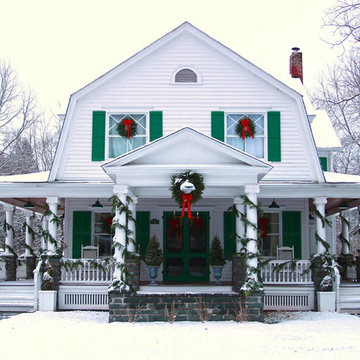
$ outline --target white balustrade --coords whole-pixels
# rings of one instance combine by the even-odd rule
[[[81,259],[81,262],[75,259],[67,259],[68,264],[73,263],[73,266],[62,267],[61,272],[61,283],[87,283],[91,284],[96,283],[110,283],[113,277],[114,265],[107,265],[100,260],[95,261],[93,260]],[[104,266],[107,268],[105,269],[101,268]]]
[[[311,275],[310,264],[310,260],[299,260],[295,262],[295,265],[293,269],[292,263],[286,260],[272,260],[263,267],[261,271],[263,283],[266,284],[311,284],[313,283]]]

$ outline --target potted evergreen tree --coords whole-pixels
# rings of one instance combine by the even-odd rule
[[[226,263],[224,255],[224,252],[219,239],[218,236],[215,236],[212,241],[211,243],[209,255],[209,261],[213,271],[213,274],[216,280],[215,284],[221,284],[220,279],[222,275],[222,271],[225,264]]]
[[[151,238],[146,248],[145,254],[144,256],[144,260],[148,267],[149,271],[149,275],[151,279],[151,281],[150,285],[157,285],[156,280],[158,274],[158,270],[163,261],[163,254],[159,243],[155,234],[151,237]]]

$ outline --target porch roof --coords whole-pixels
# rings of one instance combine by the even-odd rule
[[[170,176],[178,172],[190,170],[202,173],[207,187],[228,187],[235,186],[239,187],[245,184],[256,184],[273,168],[270,164],[235,148],[221,141],[203,134],[189,127],[185,127],[175,132],[151,142],[104,164],[102,168],[115,183],[137,187],[163,187],[168,188]]]

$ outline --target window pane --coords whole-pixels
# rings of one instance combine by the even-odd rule
[[[126,138],[120,137],[110,137],[109,140],[109,157],[112,158],[113,158],[125,153],[126,151]]]
[[[195,276],[202,276],[206,275],[207,271],[207,263],[206,259],[198,257],[193,257],[195,258],[191,258],[189,262],[189,269],[190,275]]]
[[[244,151],[245,149],[245,143],[242,139],[241,137],[228,137],[227,139],[227,143],[232,146],[240,150]]]
[[[260,137],[259,138],[255,136],[254,138],[250,137],[251,138],[245,138],[245,151],[250,154],[257,157],[262,158],[264,157],[264,138]]]
[[[166,271],[168,276],[179,276],[182,274],[183,270],[183,263],[182,259],[178,258],[171,257],[166,260],[165,268],[166,266]]]
[[[276,249],[279,244],[279,235],[267,235],[266,237],[262,239],[262,241],[263,255],[266,256],[276,257]]]
[[[127,139],[128,145],[128,151],[130,151],[145,144],[146,142],[146,138],[144,137],[136,137],[136,136],[129,139]]]

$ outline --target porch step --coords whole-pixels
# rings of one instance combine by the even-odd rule
[[[360,313],[360,286],[359,282],[354,284],[341,284],[340,287],[340,293],[339,291],[340,299],[340,312],[353,313]]]
[[[14,282],[0,282],[0,311],[23,312],[30,312],[34,311],[34,286],[32,281]]]

